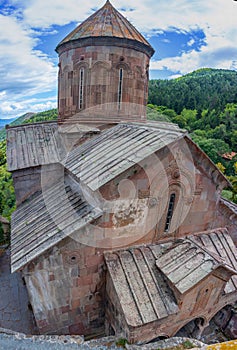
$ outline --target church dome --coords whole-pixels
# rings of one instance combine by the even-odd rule
[[[56,50],[59,55],[58,102],[59,122],[67,122],[92,123],[96,126],[103,123],[108,124],[124,121],[146,121],[146,106],[148,97],[149,63],[154,50],[148,42],[127,19],[123,16],[107,1],[104,6],[88,18],[63,39],[58,45]]]
[[[120,13],[113,7],[109,0],[107,0],[103,7],[93,14],[79,25],[60,42],[57,47],[55,51],[59,52],[61,47],[67,44],[71,43],[80,42],[80,46],[88,45],[88,39],[97,38],[97,44],[104,45],[104,40],[98,41],[99,38],[106,38],[108,44],[110,44],[109,39],[118,39],[118,44],[120,40],[120,45],[124,44],[128,44],[133,45],[137,43],[141,49],[145,49],[149,56],[153,56],[154,50],[149,43],[137,29]]]

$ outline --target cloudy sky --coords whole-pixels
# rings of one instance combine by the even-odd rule
[[[57,55],[54,50],[58,42],[77,25],[105,3],[101,0],[0,0],[0,118],[10,118],[18,116],[29,111],[34,112],[49,109],[56,107],[57,87]],[[156,50],[151,63],[151,78],[170,78],[179,76],[203,67],[221,68],[237,70],[237,1],[229,0],[111,0],[113,5],[139,29],[150,42]]]

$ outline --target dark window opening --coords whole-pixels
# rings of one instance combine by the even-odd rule
[[[83,108],[84,100],[84,68],[82,68],[81,70],[80,68],[79,79],[79,109],[82,109]]]
[[[170,227],[171,222],[173,214],[175,202],[175,193],[172,193],[170,197],[170,201],[169,202],[167,215],[166,220],[165,228],[165,232],[168,232]]]
[[[120,68],[119,73],[119,79],[118,94],[118,110],[122,109],[121,108],[122,94],[123,76],[123,70],[124,69]]]

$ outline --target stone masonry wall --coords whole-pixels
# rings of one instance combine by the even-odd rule
[[[113,46],[90,46],[67,50],[60,55],[59,60],[59,119],[64,120],[72,117],[79,112],[85,114],[92,119],[97,117],[98,113],[107,122],[115,116],[120,116],[122,121],[126,117],[136,116],[138,122],[145,114],[145,108],[148,96],[148,77],[149,57],[144,53],[132,49]],[[119,105],[119,83],[121,77],[121,103],[125,103]]]
[[[12,174],[13,179],[17,205],[18,206],[28,198],[38,191],[41,191],[42,185],[42,172],[44,172],[44,189],[48,186],[57,181],[57,174],[61,175],[61,164],[49,164],[51,165],[40,166],[14,171]]]
[[[62,245],[56,246],[38,259],[28,265],[23,272],[27,286],[37,325],[41,334],[68,334],[91,335],[96,336],[104,333],[104,262],[102,253],[99,250],[92,247],[85,246],[74,240],[69,239]]]
[[[182,153],[182,160],[179,151],[181,144],[177,143],[169,147],[165,148],[136,165],[101,188],[96,197],[102,210],[106,212],[102,218],[98,220],[97,225],[104,230],[104,245],[112,249],[137,244],[152,243],[177,237],[182,237],[187,235],[220,227],[217,218],[217,207],[220,196],[220,189],[216,189],[216,184],[208,173],[201,172],[195,165],[192,154]],[[172,193],[176,194],[174,210],[169,229],[165,231],[169,201]],[[111,242],[113,236],[113,245]]]

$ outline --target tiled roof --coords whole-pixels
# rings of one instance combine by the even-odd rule
[[[227,269],[232,270],[231,266],[226,265],[221,259],[219,259],[218,255],[214,256],[206,250],[202,249],[202,245],[200,246],[193,242],[188,239],[184,239],[179,243],[174,245],[169,249],[157,260],[156,265],[164,274],[172,284],[181,294],[185,293],[191,289],[197,284],[205,278],[216,269],[217,269],[221,266],[225,266]]]
[[[178,308],[172,293],[155,264],[157,257],[155,251],[156,247],[149,247],[141,246],[141,247],[119,251],[115,253],[106,253],[105,257],[108,269],[110,275],[125,317],[129,325],[134,326],[142,325],[168,316],[177,312]]]
[[[98,136],[91,140],[86,142],[75,149],[68,155],[64,162],[64,167],[81,181],[93,190],[97,189],[137,163],[167,145],[178,139],[183,137],[184,131],[180,129],[174,124],[165,123],[143,124],[130,123],[128,124],[119,124],[112,128],[105,131]]]
[[[222,158],[229,159],[227,160],[232,160],[237,154],[236,152],[229,152],[231,153],[226,153],[222,155]]]
[[[12,272],[16,271],[54,245],[81,228],[101,215],[99,210],[94,208],[87,204],[79,192],[75,192],[70,185],[60,181],[58,184],[43,192],[38,194],[27,202],[23,204],[14,212],[12,217],[11,240],[11,262]]]
[[[107,1],[104,6],[88,18],[83,22],[74,30],[69,34],[59,43],[58,47],[68,42],[91,37],[114,37],[124,39],[128,39],[132,40],[137,41],[149,47],[153,50],[150,44],[127,19],[123,16],[113,7],[109,1]]]
[[[237,270],[237,250],[232,239],[228,233],[227,229],[217,229],[210,232],[206,233],[199,234],[192,236],[192,241],[197,243],[203,246],[211,252],[222,258],[225,262],[235,270]],[[237,290],[237,276],[232,276],[230,280],[226,285],[225,292],[228,293]]]
[[[60,138],[58,132],[58,127],[56,121],[51,123],[38,123],[18,126],[7,129],[7,158],[8,170],[12,171],[40,165],[57,163],[63,155],[62,142],[60,142]]]

